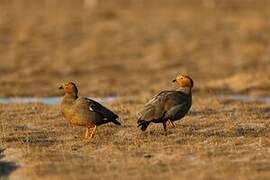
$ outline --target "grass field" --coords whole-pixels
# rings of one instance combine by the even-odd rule
[[[62,83],[68,80],[76,81],[80,90],[80,95],[97,97],[116,96],[117,100],[106,105],[120,115],[123,126],[119,127],[111,124],[100,126],[97,130],[97,135],[90,143],[83,140],[84,128],[70,126],[61,116],[59,105],[29,104],[0,104],[0,179],[151,179],[270,179],[270,103],[233,101],[220,98],[223,96],[237,94],[255,96],[269,96],[270,88],[270,38],[269,33],[270,3],[266,0],[193,0],[189,1],[179,0],[127,0],[101,0],[94,4],[87,6],[86,1],[34,0],[0,1],[0,67],[0,96],[56,96],[61,95],[57,88]],[[176,128],[170,128],[168,136],[165,136],[161,125],[153,125],[144,133],[136,128],[137,114],[150,97],[162,90],[177,88],[170,82],[179,72],[188,74],[194,79],[193,104],[191,111],[183,120],[177,122]]]

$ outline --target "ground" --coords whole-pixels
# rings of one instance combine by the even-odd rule
[[[97,97],[116,96],[117,100],[106,105],[120,115],[123,126],[119,127],[112,124],[102,126],[97,129],[97,136],[89,143],[83,139],[84,128],[70,126],[61,116],[58,105],[30,104],[16,104],[0,105],[0,178],[21,179],[102,179],[110,178],[125,179],[260,179],[270,179],[270,157],[269,153],[270,141],[270,104],[259,102],[246,102],[227,100],[220,97],[229,94],[237,94],[257,96],[269,96],[270,55],[269,19],[270,15],[269,2],[252,0],[202,0],[180,1],[172,0],[164,1],[160,0],[98,1],[97,5],[87,6],[81,1],[52,1],[17,0],[0,2],[0,86],[0,96],[54,96],[61,95],[57,88],[62,83],[68,80],[74,81],[79,85],[80,95]],[[170,82],[179,72],[190,75],[194,79],[193,102],[191,111],[183,120],[176,123],[176,128],[170,128],[168,136],[164,136],[161,125],[152,125],[145,133],[136,128],[137,114],[149,98],[162,90],[177,88]]]

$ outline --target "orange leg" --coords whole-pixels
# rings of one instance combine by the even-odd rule
[[[167,121],[165,121],[163,122],[163,126],[165,133],[166,137],[167,135]]]
[[[89,128],[87,126],[85,134],[85,139],[88,139],[89,137]]]
[[[173,121],[169,120],[168,121],[169,123],[174,129],[176,126]]]
[[[85,139],[89,140],[93,138],[95,134],[96,130],[96,126],[92,127],[87,127],[85,135]]]
[[[85,138],[86,140],[90,140],[95,136],[96,132],[96,130],[97,126],[93,126],[95,127],[87,127],[86,133],[85,134]]]
[[[95,125],[91,133],[90,138],[90,139],[94,138],[94,137],[96,133],[97,126]]]

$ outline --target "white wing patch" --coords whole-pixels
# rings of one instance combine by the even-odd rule
[[[94,111],[91,106],[89,106],[89,110],[92,111]]]

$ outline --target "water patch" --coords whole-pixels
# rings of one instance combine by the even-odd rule
[[[40,103],[50,105],[54,105],[58,104],[62,101],[62,97],[58,96],[53,96],[49,97],[0,97],[0,104],[23,104],[36,103]],[[116,96],[110,96],[102,98],[97,98],[87,97],[93,99],[102,103],[110,103],[114,102],[117,98]]]
[[[256,96],[240,95],[224,95],[220,97],[222,98],[220,99],[227,100],[239,101],[248,102],[255,102],[270,103],[270,96]]]

